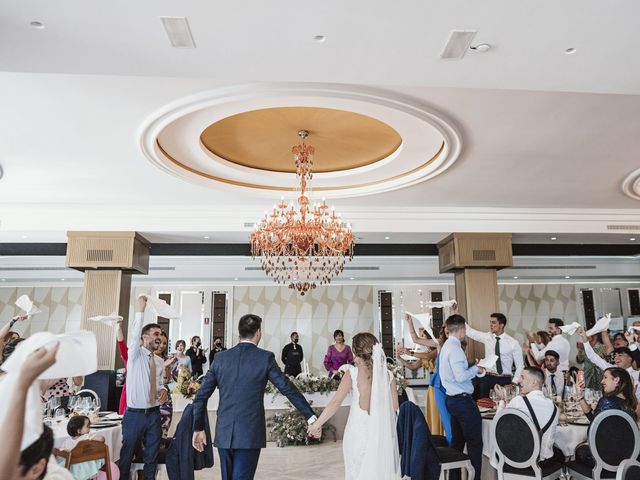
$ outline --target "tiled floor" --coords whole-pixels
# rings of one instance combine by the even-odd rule
[[[277,447],[275,443],[268,443],[267,448],[262,451],[255,480],[339,480],[344,478],[344,470],[342,456],[342,441],[334,442],[330,440],[318,445],[310,446],[293,446],[281,448]],[[216,464],[212,469],[196,472],[195,480],[221,480],[217,452],[216,450],[215,455]],[[166,476],[159,475],[159,479],[166,480]]]

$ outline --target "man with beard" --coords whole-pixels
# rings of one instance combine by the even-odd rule
[[[299,337],[297,332],[292,332],[290,336],[291,342],[283,348],[281,359],[285,367],[284,372],[286,375],[295,377],[302,372],[301,365],[303,358],[303,352],[302,347],[298,345]]]
[[[138,309],[131,327],[127,366],[127,406],[122,424],[123,440],[120,461],[121,480],[129,480],[130,468],[134,453],[142,442],[144,449],[143,457],[144,467],[144,480],[155,480],[158,450],[162,436],[160,407],[168,398],[168,391],[163,387],[162,378],[164,363],[160,357],[153,353],[161,347],[161,327],[153,322],[143,327],[144,313],[147,303],[146,297],[139,297],[138,302]]]

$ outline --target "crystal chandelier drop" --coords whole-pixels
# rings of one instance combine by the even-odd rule
[[[280,203],[274,206],[271,213],[267,212],[250,237],[253,258],[260,256],[263,270],[278,283],[294,288],[302,295],[319,285],[325,285],[342,272],[346,261],[353,259],[354,237],[350,225],[344,223],[333,207],[329,207],[325,201],[311,205],[308,195],[309,183],[313,176],[313,161],[314,147],[304,144],[309,134],[305,129],[298,132],[302,143],[292,149],[296,166],[296,177],[300,183],[297,208],[292,201],[288,206],[282,197]]]

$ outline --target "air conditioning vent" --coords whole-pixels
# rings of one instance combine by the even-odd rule
[[[195,48],[195,43],[186,17],[167,17],[160,17],[160,19],[171,44],[175,48]]]
[[[640,225],[622,224],[618,225],[607,225],[607,230],[614,230],[633,231],[640,231]]]
[[[114,253],[112,249],[90,249],[86,251],[86,260],[90,262],[111,262],[113,259],[113,253]]]
[[[252,228],[256,226],[255,222],[246,222],[243,224],[245,228]]]
[[[496,254],[495,250],[475,250],[474,248],[472,256],[474,262],[475,261],[495,261],[496,259]]]
[[[591,269],[595,269],[598,267],[591,265],[555,265],[545,266],[541,265],[531,266],[523,266],[519,265],[515,266],[509,267],[509,270],[578,270]]]
[[[465,31],[455,30],[450,33],[449,38],[441,54],[441,59],[462,59],[468,50],[477,32],[478,31]]]

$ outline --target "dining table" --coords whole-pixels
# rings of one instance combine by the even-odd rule
[[[120,417],[114,414],[110,415],[102,416],[99,423],[91,426],[90,434],[102,435],[105,439],[105,443],[109,448],[111,461],[115,462],[119,460],[122,443],[122,429]],[[61,449],[70,436],[67,431],[67,424],[69,420],[68,417],[59,422],[52,422],[51,426],[54,436],[54,448]]]

